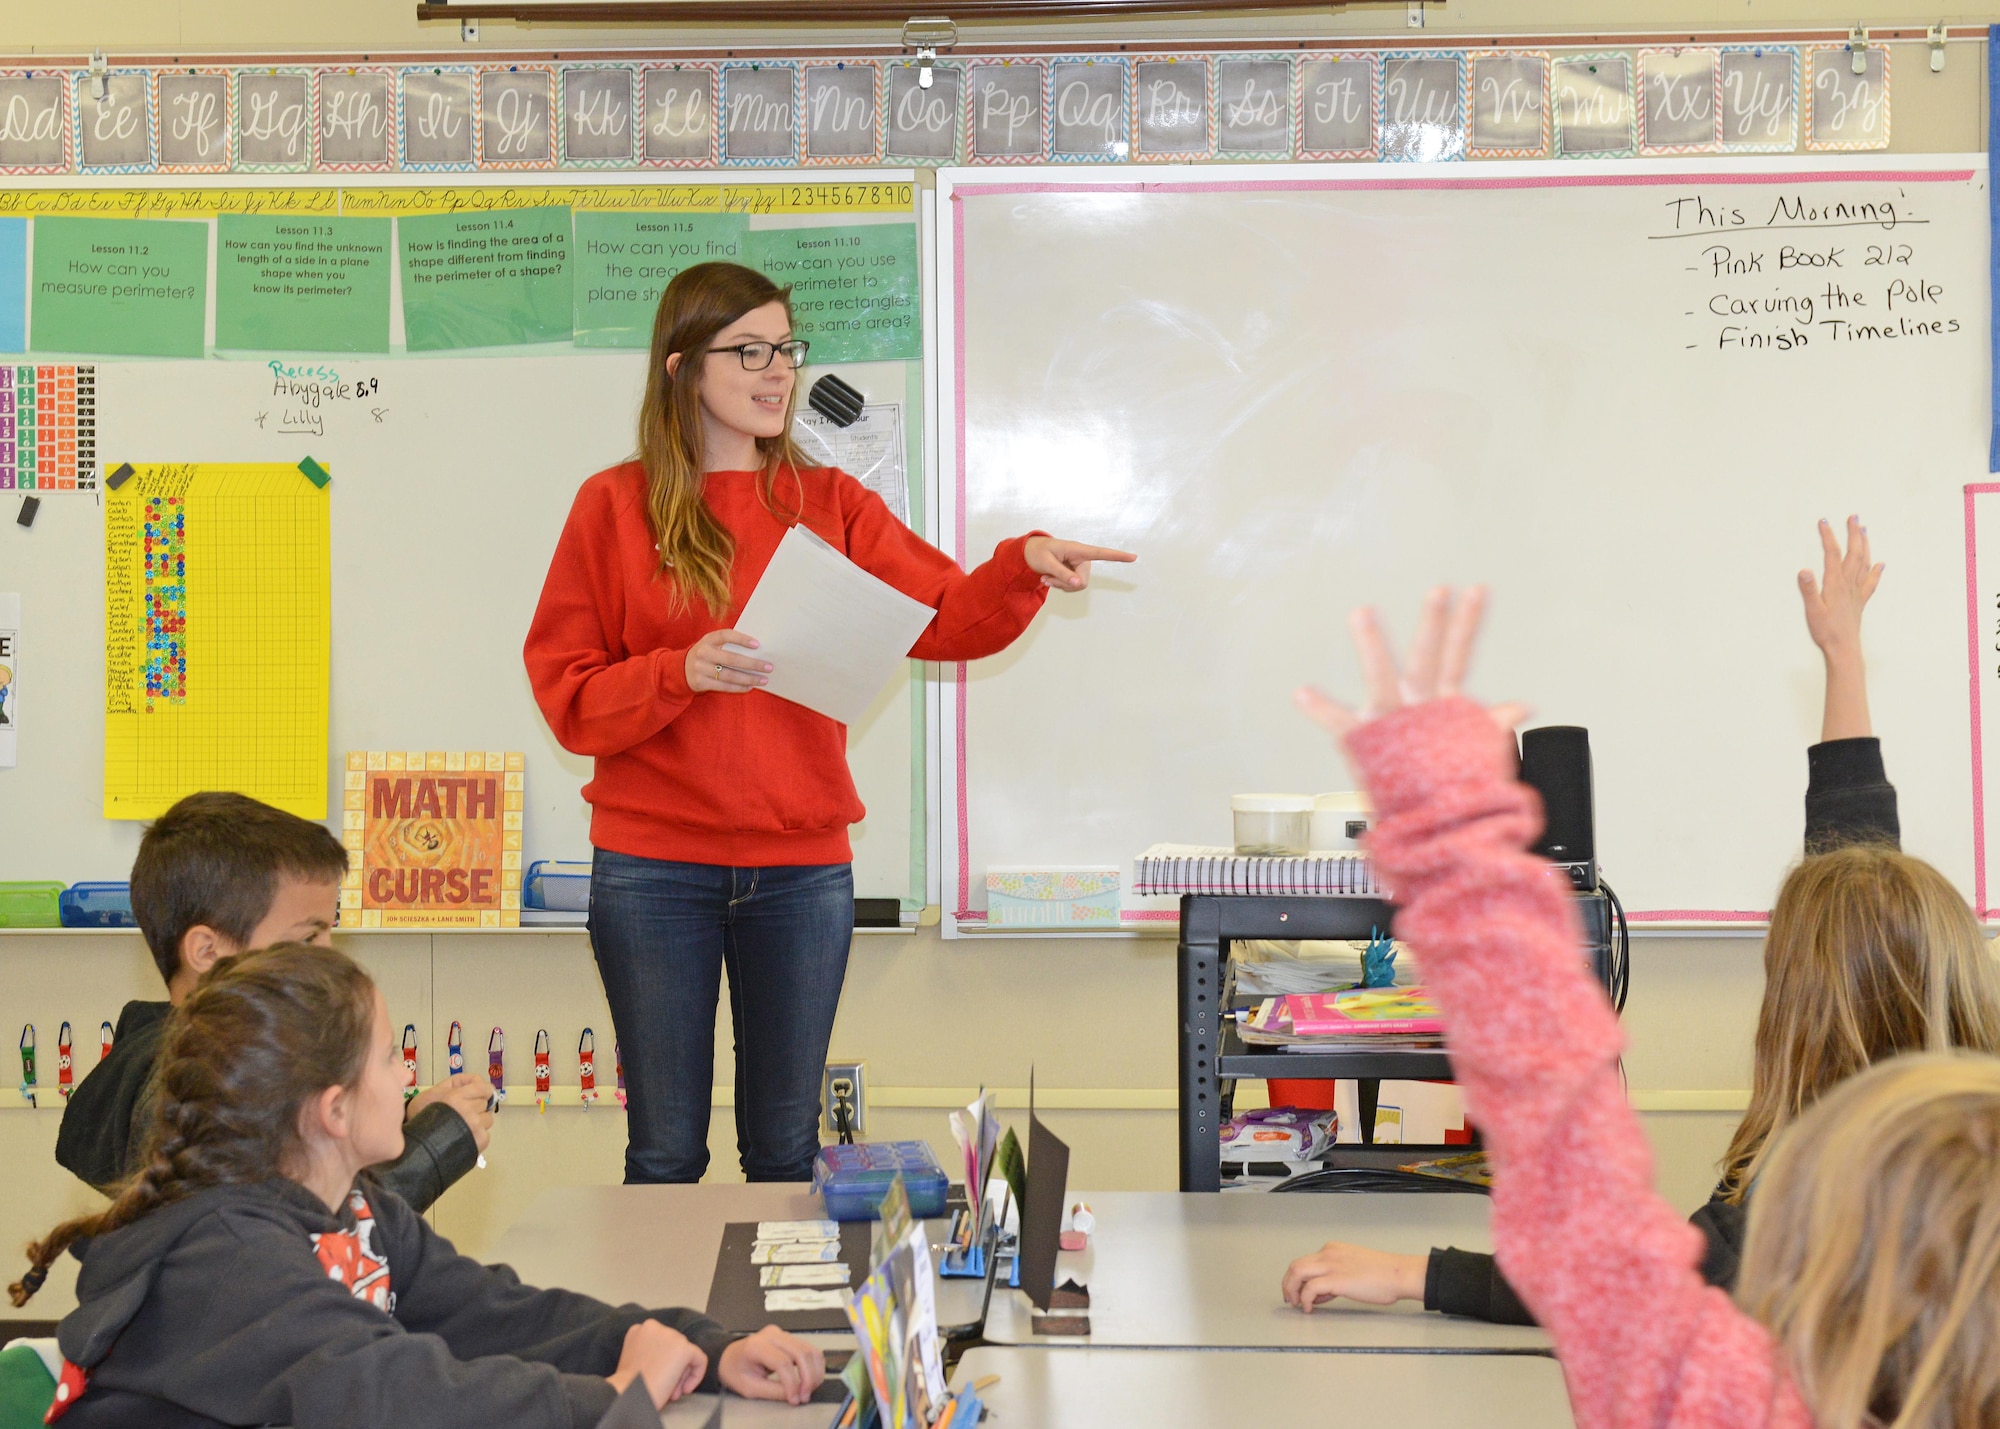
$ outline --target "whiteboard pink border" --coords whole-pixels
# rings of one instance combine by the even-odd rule
[[[1767,172],[1755,171],[1576,173],[1518,176],[1364,176],[1305,179],[1272,177],[1229,180],[1152,180],[1141,178],[1095,181],[978,179],[954,183],[951,199],[1054,193],[1286,193],[1348,191],[1516,190],[1581,187],[1650,187],[1687,184],[1756,185],[1843,182],[1944,183],[1969,181],[1973,169],[1886,169]],[[964,223],[954,216],[952,234],[954,510],[953,557],[963,566],[966,560],[965,281]],[[968,665],[954,665],[957,875],[955,919],[961,922],[984,922],[984,914],[970,906],[971,885],[967,745]],[[1966,487],[1968,627],[1972,685],[1975,864],[1976,894],[1982,917],[1987,916],[1979,727],[1972,514],[1972,496],[1979,492],[2000,491],[2000,482]],[[1647,924],[1762,924],[1769,920],[1768,910],[1650,909],[1629,912],[1629,922]],[[1169,910],[1126,910],[1120,916],[1126,922],[1171,921],[1179,915]]]

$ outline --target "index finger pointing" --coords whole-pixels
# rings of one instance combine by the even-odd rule
[[[1068,559],[1129,563],[1137,561],[1136,554],[1115,549],[1090,546],[1072,546],[1068,554]]]

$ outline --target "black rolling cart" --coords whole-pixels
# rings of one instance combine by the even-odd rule
[[[1373,1114],[1381,1079],[1448,1080],[1452,1074],[1447,1050],[1378,1051],[1347,1049],[1307,1052],[1246,1046],[1225,1013],[1257,999],[1235,995],[1230,946],[1240,940],[1355,940],[1368,938],[1373,930],[1393,931],[1393,906],[1377,898],[1239,894],[1186,894],[1181,900],[1178,952],[1180,1189],[1184,1192],[1221,1190],[1220,1130],[1231,1114],[1235,1083],[1242,1079],[1294,1078],[1355,1079],[1359,1084],[1363,1141],[1372,1139]],[[1612,900],[1601,892],[1578,894],[1592,969],[1608,988],[1613,985]],[[1372,1153],[1350,1145],[1341,1150],[1376,1164],[1393,1164],[1433,1150],[1439,1154],[1464,1148],[1398,1147],[1394,1153]]]

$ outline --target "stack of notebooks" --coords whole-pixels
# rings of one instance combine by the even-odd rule
[[[1247,894],[1386,898],[1365,855],[1356,853],[1320,852],[1297,857],[1241,857],[1228,847],[1155,844],[1135,860],[1134,893],[1141,895],[1220,894]]]
[[[1369,989],[1351,988],[1337,992],[1282,995],[1265,999],[1241,1020],[1238,1033],[1245,1044],[1305,1051],[1339,1049],[1410,1050],[1442,1047],[1443,1025],[1436,1005],[1422,986]]]

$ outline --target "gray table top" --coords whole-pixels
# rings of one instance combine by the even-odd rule
[[[565,1288],[616,1304],[631,1302],[651,1307],[706,1306],[724,1227],[731,1222],[821,1218],[822,1205],[803,1183],[658,1185],[654,1186],[602,1185],[550,1188],[496,1243],[488,1260],[509,1264],[527,1285]],[[941,1279],[936,1283],[940,1329],[949,1335],[977,1328],[986,1293],[984,1280]],[[933,1244],[943,1241],[948,1222],[930,1222]],[[829,1343],[852,1344],[852,1336],[828,1333]]]
[[[954,1387],[997,1373],[999,1381],[980,1393],[998,1425],[1011,1429],[1157,1429],[1168,1426],[1291,1422],[1304,1414],[1314,1422],[1361,1426],[1393,1423],[1399,1429],[1457,1429],[1474,1423],[1485,1429],[1557,1429],[1573,1422],[1559,1365],[1549,1357],[1508,1355],[1302,1354],[1277,1351],[1223,1351],[1090,1348],[1058,1352],[985,1345],[968,1351],[955,1370]]]
[[[795,1407],[779,1403],[743,1399],[734,1395],[693,1394],[668,1405],[660,1414],[662,1429],[831,1429],[841,1410],[838,1404],[814,1404]]]
[[[1334,1238],[1401,1253],[1423,1253],[1436,1245],[1490,1251],[1489,1199],[1477,1194],[1315,1194],[1132,1192],[1072,1192],[1069,1199],[1089,1202],[1097,1222],[1087,1250],[1058,1256],[1056,1283],[1073,1276],[1089,1285],[1091,1332],[1089,1339],[1034,1335],[1025,1293],[995,1286],[984,1336],[998,1345],[1436,1351],[1546,1350],[1550,1341],[1539,1328],[1497,1325],[1428,1313],[1408,1304],[1391,1309],[1336,1302],[1306,1315],[1284,1304],[1279,1285],[1289,1262]]]

